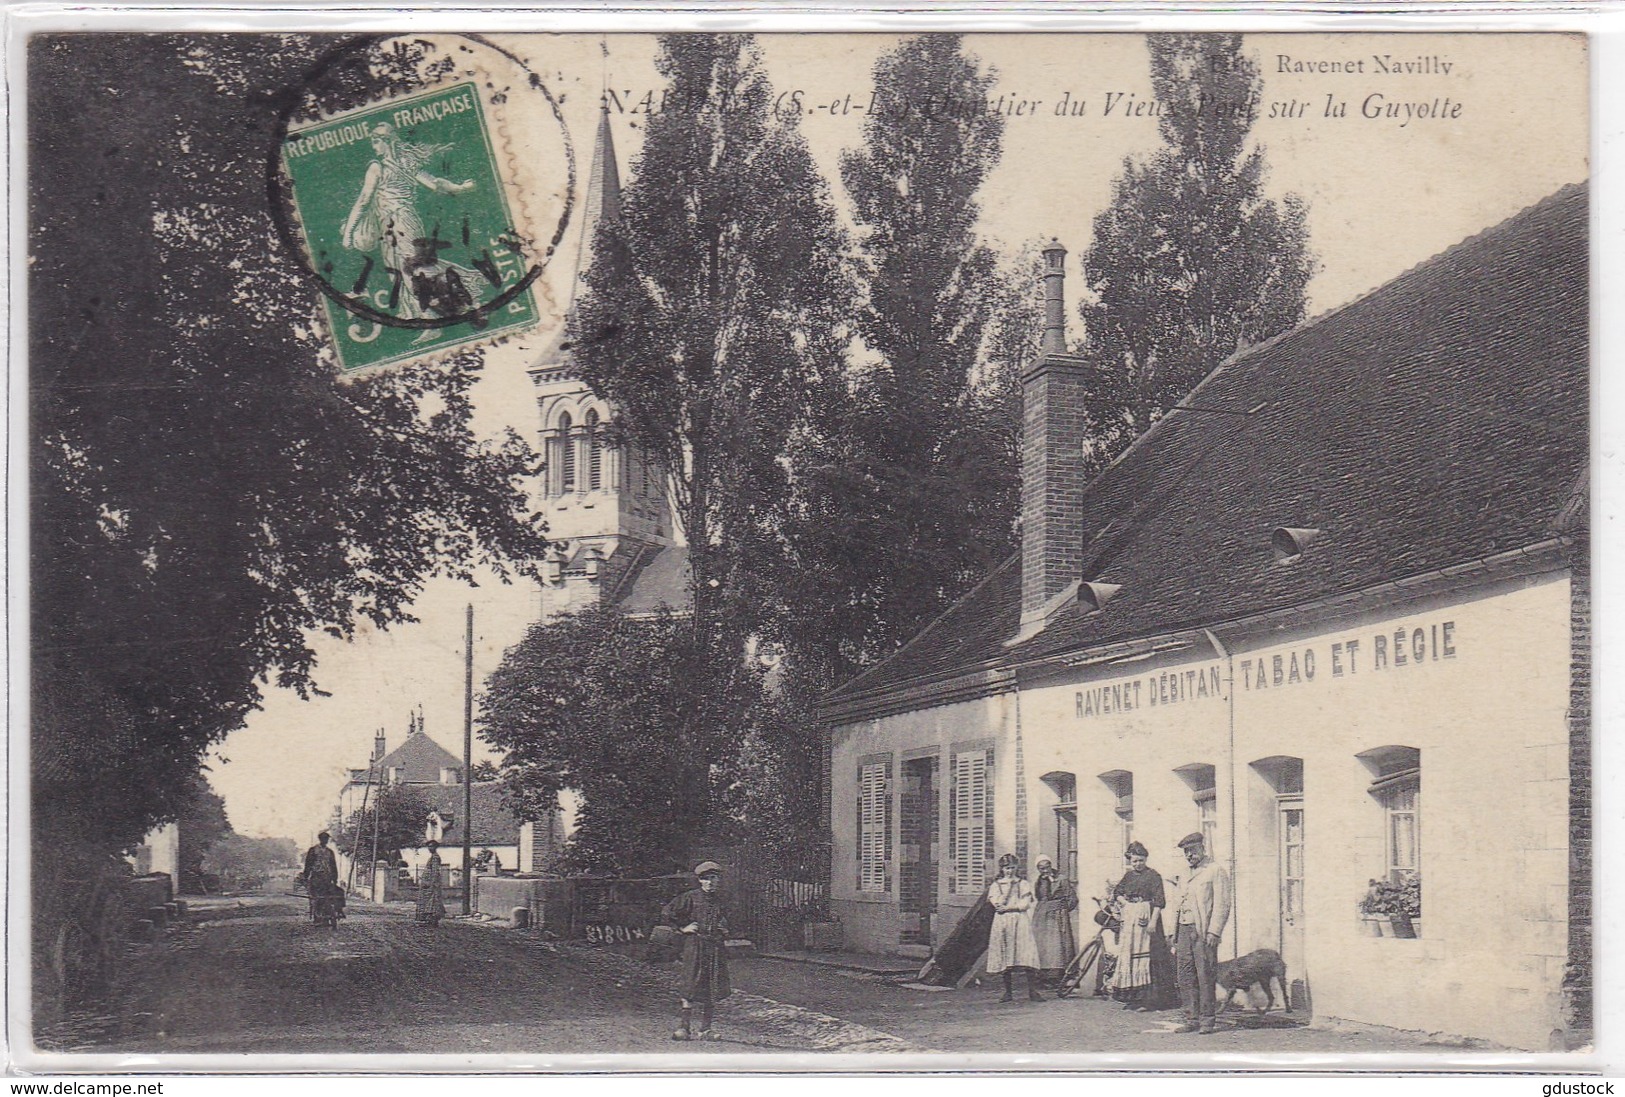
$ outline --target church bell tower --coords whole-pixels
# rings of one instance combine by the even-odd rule
[[[616,407],[592,393],[575,372],[567,328],[561,328],[528,371],[535,387],[545,465],[543,511],[555,546],[544,565],[541,604],[542,619],[595,604],[616,601],[619,592],[656,556],[673,544],[671,511],[664,472],[631,443],[612,444]],[[618,223],[621,213],[621,186],[606,97],[601,110],[591,168],[587,178],[569,310],[572,318],[600,225]]]

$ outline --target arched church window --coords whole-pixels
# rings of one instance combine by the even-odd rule
[[[595,410],[590,410],[585,419],[585,426],[588,448],[587,490],[601,490],[602,483],[603,448],[598,416]]]
[[[559,418],[558,437],[560,448],[560,493],[567,493],[576,489],[576,458],[574,440],[571,435],[573,423],[569,414],[565,413]]]

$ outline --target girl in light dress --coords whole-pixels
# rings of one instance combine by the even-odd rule
[[[986,971],[990,974],[1003,974],[1004,992],[1000,1002],[1013,1002],[1012,974],[1015,969],[1026,970],[1028,998],[1034,1001],[1044,1000],[1036,985],[1040,959],[1033,931],[1032,913],[1036,902],[1032,887],[1021,874],[1018,859],[1012,854],[1005,854],[999,861],[999,877],[989,886],[988,899],[994,911],[987,953]]]

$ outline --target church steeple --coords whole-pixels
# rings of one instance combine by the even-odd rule
[[[534,384],[545,464],[541,504],[556,548],[548,557],[541,607],[544,617],[616,596],[625,578],[637,575],[674,540],[665,475],[646,453],[616,434],[616,406],[591,391],[576,371],[567,321],[527,370]],[[572,319],[584,294],[584,277],[591,267],[600,227],[620,222],[623,198],[607,95],[602,99],[591,165],[584,182],[566,317]]]
[[[598,229],[601,224],[619,222],[622,209],[622,191],[610,120],[609,101],[606,94],[602,100],[593,156],[585,182],[575,260],[569,286],[566,316],[572,316],[588,270],[591,266]],[[568,375],[569,355],[566,330],[561,326],[531,368],[532,377],[538,383]]]
[[[599,226],[604,223],[617,224],[621,215],[622,201],[621,186],[610,121],[609,104],[607,94],[602,101],[593,157],[586,183],[582,214],[581,228],[574,275],[571,285],[570,305],[573,310],[578,291],[590,263]]]

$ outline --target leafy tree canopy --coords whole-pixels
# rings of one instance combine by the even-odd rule
[[[1108,207],[1094,219],[1092,243],[1081,261],[1089,295],[1081,304],[1088,353],[1098,361],[1106,388],[1096,423],[1097,452],[1103,464],[1229,355],[1297,325],[1304,317],[1305,289],[1318,264],[1308,249],[1305,205],[1294,195],[1275,202],[1264,195],[1265,149],[1250,137],[1261,97],[1257,65],[1243,50],[1240,34],[1154,34],[1148,38],[1153,88],[1163,109],[1158,120],[1164,147],[1146,157],[1125,161]]]
[[[686,620],[667,614],[648,620],[631,620],[609,609],[594,608],[534,626],[489,678],[482,707],[485,740],[505,751],[504,774],[515,809],[533,818],[544,814],[564,788],[578,792],[582,803],[566,864],[580,870],[649,875],[681,869],[694,843],[729,840],[745,820],[740,763],[743,743],[759,739],[757,724],[765,708],[760,671],[699,642]]]
[[[469,394],[480,368],[480,355],[337,384],[317,326],[317,294],[274,234],[266,193],[266,162],[283,98],[269,92],[299,86],[326,42],[295,36],[54,35],[30,39],[30,347],[35,824],[79,839],[123,847],[180,809],[183,783],[208,745],[239,725],[267,683],[313,691],[312,636],[401,622],[426,577],[540,558],[544,544],[523,490],[534,459],[517,435],[487,444],[472,433]],[[380,52],[348,72],[354,94],[372,97],[412,87],[435,62],[417,46]],[[312,98],[307,107],[347,105]]]
[[[930,34],[908,39],[878,59],[872,75],[877,94],[895,107],[865,117],[863,144],[842,157],[842,177],[857,219],[862,297],[855,326],[875,360],[857,371],[841,401],[798,440],[797,480],[790,538],[797,565],[786,578],[788,606],[817,605],[817,614],[789,612],[783,621],[798,672],[827,685],[896,648],[1012,549],[1018,490],[1015,446],[1020,427],[1019,402],[1011,416],[1006,371],[994,367],[996,310],[1011,298],[991,249],[977,236],[977,192],[1000,158],[1003,120],[994,113],[903,109],[906,104],[982,101],[997,77],[964,51],[958,35]]]
[[[665,109],[651,117],[618,220],[604,222],[574,319],[576,368],[593,390],[618,405],[620,429],[668,470],[679,521],[689,542],[697,629],[715,633],[721,616],[735,651],[752,630],[772,574],[782,565],[781,530],[790,473],[783,459],[791,437],[805,423],[822,391],[841,382],[850,295],[842,239],[831,201],[792,115],[775,113],[775,97],[752,35],[678,34],[661,37],[657,68],[668,83]]]
[[[184,800],[178,815],[179,865],[180,879],[175,882],[177,887],[188,892],[199,892],[206,855],[219,844],[235,836],[227,815],[223,799],[210,788],[201,773],[194,773],[184,783]]]
[[[371,789],[367,804],[354,810],[332,840],[346,856],[371,862],[376,847],[376,858],[395,859],[403,849],[421,847],[425,840],[427,820],[433,808],[423,793],[409,785],[397,783],[379,785]]]

